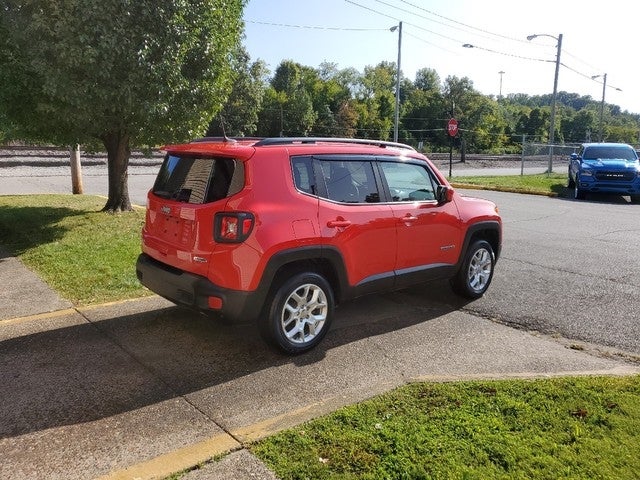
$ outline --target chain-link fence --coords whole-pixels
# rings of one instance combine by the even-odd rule
[[[580,144],[565,144],[553,145],[537,143],[531,143],[523,142],[522,146],[521,165],[521,169],[522,173],[528,173],[527,170],[534,170],[539,171],[543,168],[545,172],[565,172],[568,166],[569,160],[571,154],[578,151]]]

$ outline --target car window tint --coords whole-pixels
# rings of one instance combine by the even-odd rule
[[[613,159],[636,160],[636,156],[635,151],[630,148],[618,147],[591,147],[584,150],[583,158],[588,160],[603,159]]]
[[[321,171],[325,181],[327,192],[327,198],[336,201],[344,203],[375,203],[380,201],[380,198],[375,179],[371,162],[367,161],[330,161],[324,160],[320,162]]]
[[[224,158],[210,158],[186,157],[171,155],[167,155],[160,170],[153,187],[153,193],[163,198],[191,204],[201,204],[216,201],[239,192],[244,184],[244,173],[243,164],[232,159]]]
[[[415,164],[395,162],[381,162],[382,171],[386,179],[391,195],[392,201],[396,202],[407,201],[414,201],[435,200],[435,184],[430,174],[424,167]]]
[[[292,170],[295,187],[306,193],[314,194],[315,190],[312,162],[311,157],[301,157],[292,159]]]

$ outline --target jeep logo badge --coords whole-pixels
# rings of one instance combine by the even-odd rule
[[[166,215],[170,215],[171,213],[171,209],[170,207],[165,205],[166,206],[162,206],[160,210],[161,210],[162,213]]]

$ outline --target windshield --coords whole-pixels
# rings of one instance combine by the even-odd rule
[[[212,202],[225,198],[240,191],[244,183],[243,163],[227,158],[208,158],[177,156],[168,154],[165,158],[152,190],[155,195],[168,199],[193,204],[200,204]]]
[[[583,160],[594,160],[601,159],[599,160],[612,159],[620,159],[629,161],[633,161],[637,160],[637,156],[634,150],[628,147],[610,146],[600,146],[598,147],[592,147],[585,149],[583,156]]]

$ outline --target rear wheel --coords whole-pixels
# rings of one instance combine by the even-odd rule
[[[473,299],[481,297],[488,288],[491,282],[493,274],[495,262],[495,256],[491,246],[486,240],[478,240],[473,243],[467,251],[462,265],[456,277],[453,279],[452,286],[455,292],[464,297]]]
[[[313,348],[324,338],[332,322],[335,305],[333,292],[329,284],[323,276],[312,272],[297,274],[283,282],[271,297],[268,306],[266,318],[261,320],[261,330],[267,341],[287,353],[292,354],[298,354]]]

